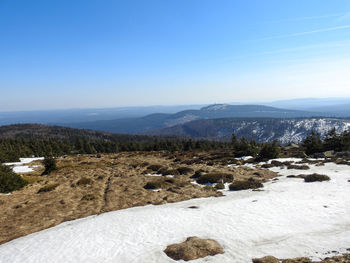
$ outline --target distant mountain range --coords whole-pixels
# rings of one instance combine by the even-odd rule
[[[152,131],[148,134],[159,135],[169,135],[188,136],[198,138],[203,138],[227,141],[231,140],[232,132],[239,138],[244,137],[248,139],[253,139],[260,142],[270,142],[276,139],[282,144],[295,143],[300,143],[313,130],[320,133],[322,136],[328,133],[331,129],[335,128],[338,133],[345,131],[349,131],[350,127],[350,120],[318,118],[294,118],[288,119],[266,118],[226,118],[220,119],[199,120],[193,121],[183,124]]]
[[[111,120],[76,123],[67,123],[63,125],[75,128],[91,129],[111,132],[135,134],[149,133],[152,130],[164,128],[186,123],[191,121],[203,119],[236,118],[289,118],[306,117],[327,116],[327,114],[321,114],[316,112],[282,109],[268,106],[258,105],[240,105],[218,104],[207,106],[197,110],[187,110],[172,114],[167,114],[161,113],[148,115],[144,117],[136,118],[130,118]]]
[[[100,108],[82,109],[51,110],[24,111],[0,112],[0,125],[5,125],[23,123],[58,124],[66,123],[87,122],[101,120],[110,120],[126,118],[135,118],[157,113],[165,113],[170,114],[189,109],[199,109],[206,105],[175,105],[173,106],[155,106],[133,107]]]
[[[312,130],[319,131],[322,135],[334,127],[340,132],[349,129],[349,122],[344,118],[350,115],[350,99],[301,99],[297,100],[279,101],[271,103],[273,105],[286,106],[286,108],[276,107],[265,105],[243,105],[215,104],[207,106],[196,105],[186,106],[174,106],[134,107],[107,109],[91,109],[56,111],[24,112],[0,114],[0,126],[9,123],[43,123],[57,126],[49,129],[49,135],[59,134],[57,136],[73,133],[79,135],[76,130],[72,131],[66,128],[62,130],[58,126],[62,126],[87,130],[100,131],[104,133],[94,135],[94,131],[84,131],[84,137],[94,138],[104,136],[109,139],[111,134],[154,135],[186,136],[219,140],[229,140],[233,132],[239,137],[245,136],[246,138],[261,141],[279,140],[283,144],[291,142],[299,143]],[[27,136],[34,136],[47,133],[47,126],[40,126],[32,127],[24,134],[25,126],[21,126],[16,132]],[[0,134],[6,134],[6,128],[0,127]],[[122,140],[124,135],[119,135],[118,139]]]
[[[313,112],[326,113],[335,117],[350,117],[350,98],[326,98],[322,99],[316,98],[304,98],[302,99],[296,99],[276,101],[268,103],[262,103],[265,105],[274,107],[291,109],[309,111]]]
[[[53,110],[22,111],[4,112],[0,112],[0,126],[4,125],[22,123],[35,123],[55,125],[82,123],[101,121],[111,121],[119,119],[141,118],[154,114],[158,115],[169,114],[174,114],[194,110],[200,110],[209,104],[203,105],[183,105],[161,106],[144,106],[126,107],[104,108]],[[313,98],[306,98],[302,99],[294,99],[269,102],[249,103],[240,103],[236,102],[228,103],[232,106],[240,106],[243,112],[245,107],[260,106],[262,105],[282,109],[282,111],[293,110],[311,113],[312,116],[333,117],[341,118],[342,117],[350,117],[350,98],[327,98],[323,99]],[[250,114],[244,113],[240,116],[232,115],[228,110],[227,115],[218,117],[247,117],[261,117],[261,113],[255,116],[255,112],[251,110]],[[295,117],[308,117],[310,114],[305,115],[298,112]],[[215,115],[208,118],[218,118]],[[277,116],[263,116],[266,117],[275,117]],[[149,118],[152,122],[153,117]],[[279,117],[285,117],[280,115]]]

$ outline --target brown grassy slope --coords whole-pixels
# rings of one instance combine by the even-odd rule
[[[275,173],[265,170],[255,170],[244,167],[240,168],[229,168],[225,165],[221,165],[221,160],[215,161],[216,156],[206,153],[201,154],[171,155],[158,152],[151,153],[139,152],[104,155],[100,158],[93,156],[72,156],[57,159],[58,163],[58,170],[47,176],[38,177],[43,169],[37,169],[37,171],[25,177],[30,179],[31,183],[24,188],[9,195],[0,195],[0,245],[13,239],[54,226],[63,222],[105,212],[150,204],[156,205],[171,202],[177,202],[199,197],[222,196],[221,192],[191,184],[190,179],[191,174],[174,176],[170,182],[164,182],[161,191],[157,192],[144,189],[146,183],[155,180],[165,180],[170,178],[160,177],[150,177],[143,174],[147,168],[147,164],[158,164],[170,169],[186,166],[194,170],[203,169],[209,171],[232,173],[236,179],[246,179],[253,176],[263,181],[276,176]],[[183,164],[189,160],[197,160],[192,164]],[[207,161],[200,161],[205,158],[210,159],[210,166]],[[193,155],[199,155],[199,159]]]

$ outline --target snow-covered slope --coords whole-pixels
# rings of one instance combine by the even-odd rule
[[[153,134],[166,135],[173,135],[190,136],[204,138],[230,140],[232,133],[239,137],[245,136],[248,139],[253,139],[262,142],[277,140],[282,144],[295,143],[299,143],[313,130],[318,132],[322,135],[328,133],[331,129],[335,128],[339,133],[350,129],[350,124],[349,120],[322,118],[303,118],[281,119],[269,118],[249,119],[225,118],[223,119],[197,120],[183,124],[154,131]]]
[[[17,239],[0,246],[0,263],[15,262],[85,262],[176,262],[166,256],[163,251],[167,245],[184,241],[188,236],[195,236],[216,239],[224,248],[224,254],[197,260],[192,262],[251,262],[251,258],[272,255],[282,258],[304,256],[322,257],[328,251],[343,251],[350,246],[350,182],[350,166],[328,163],[324,166],[317,167],[312,165],[309,171],[275,169],[283,175],[318,172],[332,177],[330,182],[304,183],[303,179],[293,179],[282,176],[279,181],[267,183],[263,192],[244,191],[238,192],[225,192],[226,196],[218,198],[195,199],[184,202],[157,206],[138,207],[112,212],[64,223],[55,227]],[[198,206],[198,209],[190,209],[189,206]]]

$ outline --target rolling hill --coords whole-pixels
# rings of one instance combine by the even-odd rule
[[[167,114],[161,113],[148,115],[144,117],[136,118],[128,118],[112,120],[99,121],[75,123],[68,123],[64,125],[70,127],[105,131],[110,132],[134,134],[139,134],[148,133],[153,130],[183,124],[191,121],[203,119],[237,118],[292,118],[303,117],[326,116],[326,114],[304,111],[282,109],[268,106],[258,105],[240,105],[218,104],[207,106],[197,110],[187,110],[172,114]]]

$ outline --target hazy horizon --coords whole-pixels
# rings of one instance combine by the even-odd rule
[[[82,110],[93,110],[116,109],[129,109],[136,108],[134,109],[145,108],[158,108],[183,107],[200,106],[220,104],[237,105],[266,105],[282,103],[291,103],[295,101],[299,102],[308,101],[329,105],[342,105],[344,100],[346,104],[350,104],[350,97],[329,97],[323,98],[311,97],[305,98],[296,98],[276,100],[254,101],[231,101],[213,102],[209,102],[181,104],[162,104],[140,105],[113,106],[91,107],[81,107],[59,108],[53,108],[35,109],[13,110],[1,110],[0,108],[0,113],[20,112],[25,112],[48,111],[59,111]],[[280,106],[273,106],[278,108]],[[312,105],[309,106],[312,108]]]
[[[302,98],[313,98],[350,97],[350,2],[345,0],[327,1],[312,0],[305,2],[268,0],[232,1],[226,0],[218,2],[193,0],[172,2],[159,0],[143,1],[42,1],[15,1],[5,0],[0,2],[0,31],[2,38],[0,42],[0,111],[48,110],[127,107],[208,104],[219,103],[259,103]]]

